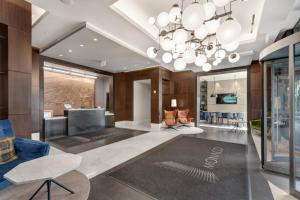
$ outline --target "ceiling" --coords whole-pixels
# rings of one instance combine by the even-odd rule
[[[159,12],[169,10],[173,3],[179,3],[179,0],[171,0],[167,1],[157,0],[76,0],[73,5],[68,5],[64,4],[59,0],[46,1],[42,0],[27,0],[48,12],[33,28],[32,37],[33,46],[43,49],[43,55],[113,72],[125,71],[139,69],[149,66],[160,65],[173,71],[172,63],[166,64],[162,63],[160,54],[156,59],[149,59],[146,55],[146,51],[149,46],[157,45],[155,38],[156,29],[148,25],[147,21],[150,16],[156,16]],[[239,20],[243,30],[241,38],[241,45],[237,51],[241,54],[241,58],[239,62],[233,65],[225,61],[213,69],[228,68],[249,65],[252,60],[258,59],[258,55],[261,50],[274,41],[274,39],[280,30],[293,27],[300,16],[300,0],[249,0],[244,2],[238,1],[233,4],[233,16]],[[89,39],[95,34],[99,37],[99,41],[104,41],[96,44]],[[250,33],[251,23],[251,17],[255,13],[255,22],[252,34]],[[198,67],[189,64],[189,69],[196,71],[202,70]],[[74,31],[85,24],[89,25],[84,30]],[[86,40],[86,50],[78,45]],[[99,61],[106,61],[107,65],[103,66],[99,65]],[[71,47],[73,51],[71,55],[67,52]],[[59,57],[60,53],[64,55]]]
[[[239,71],[241,72],[228,73],[215,75],[203,76],[200,77],[200,81],[215,81],[213,80],[218,81],[229,80],[242,79],[246,79],[247,77],[247,71]]]
[[[127,48],[107,38],[100,34],[96,31],[88,24],[83,24],[83,26],[52,45],[42,51],[42,54],[54,58],[58,59],[62,59],[66,61],[73,62],[86,66],[88,66],[114,73],[115,72],[132,70],[139,69],[141,66],[146,67],[157,65],[155,62],[130,50]]]

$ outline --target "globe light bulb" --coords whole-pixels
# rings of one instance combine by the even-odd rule
[[[158,16],[157,19],[158,24],[160,27],[164,27],[168,25],[169,23],[169,14],[165,12],[161,12]]]
[[[216,49],[216,47],[213,43],[209,43],[206,47],[205,50],[206,54],[211,56],[211,55],[215,53]]]
[[[184,61],[189,64],[195,62],[196,57],[195,52],[194,50],[188,50],[184,52],[183,57]]]
[[[173,59],[177,59],[179,57],[179,53],[175,53],[177,52],[173,53]]]
[[[202,40],[207,36],[208,32],[205,26],[203,25],[202,25],[197,29],[196,29],[194,33],[196,38]]]
[[[194,30],[198,28],[202,25],[205,18],[205,12],[203,6],[199,3],[191,3],[183,12],[182,19],[182,23],[185,28],[189,30]]]
[[[211,2],[206,2],[208,3],[204,3],[203,6],[205,13],[205,19],[208,20],[212,18],[215,14],[216,10],[216,8],[215,4],[214,4]]]
[[[239,41],[235,41],[233,42],[228,44],[222,45],[222,49],[223,48],[226,50],[232,52],[230,51],[235,51],[239,46]]]
[[[172,54],[168,52],[167,52],[163,54],[162,59],[164,63],[170,63],[172,60]]]
[[[184,58],[177,58],[174,62],[174,67],[176,71],[181,71],[185,69],[186,67],[186,62],[182,59]]]
[[[213,3],[218,7],[222,7],[229,3],[231,1],[229,0],[213,0]]]
[[[217,50],[215,54],[215,58],[218,59],[218,58],[223,59],[224,59],[226,55],[226,51],[222,49],[218,50]]]
[[[153,58],[155,58],[157,55],[158,50],[154,47],[150,47],[147,49],[147,53],[148,57]]]
[[[228,57],[228,61],[231,63],[235,63],[239,61],[240,57],[239,53],[235,52],[236,53],[231,53]]]
[[[156,21],[154,17],[150,17],[148,18],[148,22],[150,25],[154,25]]]
[[[216,61],[213,61],[213,66],[217,66],[219,64],[218,60],[214,60]]]
[[[181,9],[176,3],[172,8],[169,13],[169,21],[173,23],[178,23],[180,21],[181,17]]]
[[[220,21],[219,19],[215,19],[213,20],[207,21],[205,24],[206,29],[210,35],[211,34],[216,33],[220,25]]]
[[[177,44],[181,43],[185,43],[187,41],[188,37],[188,32],[186,30],[182,29],[177,29],[174,33],[173,35],[173,39]]]
[[[186,50],[186,46],[185,43],[180,43],[182,44],[177,44],[176,47],[176,52],[178,53],[182,53]]]
[[[212,67],[210,63],[205,63],[202,68],[203,71],[206,72],[210,71]]]
[[[161,41],[161,45],[162,49],[166,51],[170,51],[172,48],[171,39],[167,37],[167,38],[162,39]]]
[[[223,45],[229,44],[235,41],[236,41],[237,38],[239,38],[241,31],[241,26],[237,20],[231,18],[231,19],[226,20],[224,23],[222,23],[216,33],[217,40]]]
[[[199,66],[200,67],[204,65],[207,61],[207,57],[205,55],[201,54],[200,54],[196,57],[195,61],[195,65]]]

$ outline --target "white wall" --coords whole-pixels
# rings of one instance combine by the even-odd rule
[[[134,121],[140,123],[149,123],[150,125],[151,119],[151,80],[143,80],[141,81],[134,81],[134,86],[133,90],[134,96],[133,102],[134,112]]]
[[[235,80],[228,80],[216,81],[216,94],[221,93],[233,93],[237,90],[238,91],[237,104],[216,104],[216,98],[212,98],[209,96],[213,93],[214,82],[209,80],[207,88],[208,93],[207,104],[208,111],[213,112],[242,112],[246,113],[247,111],[247,79],[236,79],[236,86],[235,88],[234,82],[235,84]]]
[[[110,92],[109,91],[110,78],[108,77],[98,77],[95,82],[95,107],[100,106],[104,108],[106,108],[106,93]]]

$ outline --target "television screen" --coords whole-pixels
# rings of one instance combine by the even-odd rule
[[[233,93],[228,93],[224,94],[217,94],[216,103],[217,104],[237,104],[237,98],[235,94]]]

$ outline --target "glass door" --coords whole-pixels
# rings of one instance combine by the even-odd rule
[[[289,55],[293,57],[289,59],[291,63],[292,61],[292,65],[294,65],[294,71],[293,69],[294,75],[294,103],[293,124],[294,122],[293,139],[292,154],[293,158],[291,163],[294,165],[290,168],[294,171],[291,172],[292,176],[291,182],[292,191],[296,194],[300,195],[300,57],[299,59],[300,51],[300,43],[299,43],[295,45],[294,44],[294,49],[290,48],[290,50],[293,50],[292,54]]]
[[[266,108],[265,117],[266,121],[265,126],[265,138],[264,138],[266,150],[265,153],[265,163],[264,167],[270,170],[288,174],[289,168],[289,113],[288,98],[289,76],[288,59],[283,59],[281,60],[272,61],[266,63],[266,67],[265,72],[266,76]],[[288,52],[288,49],[285,50]]]

